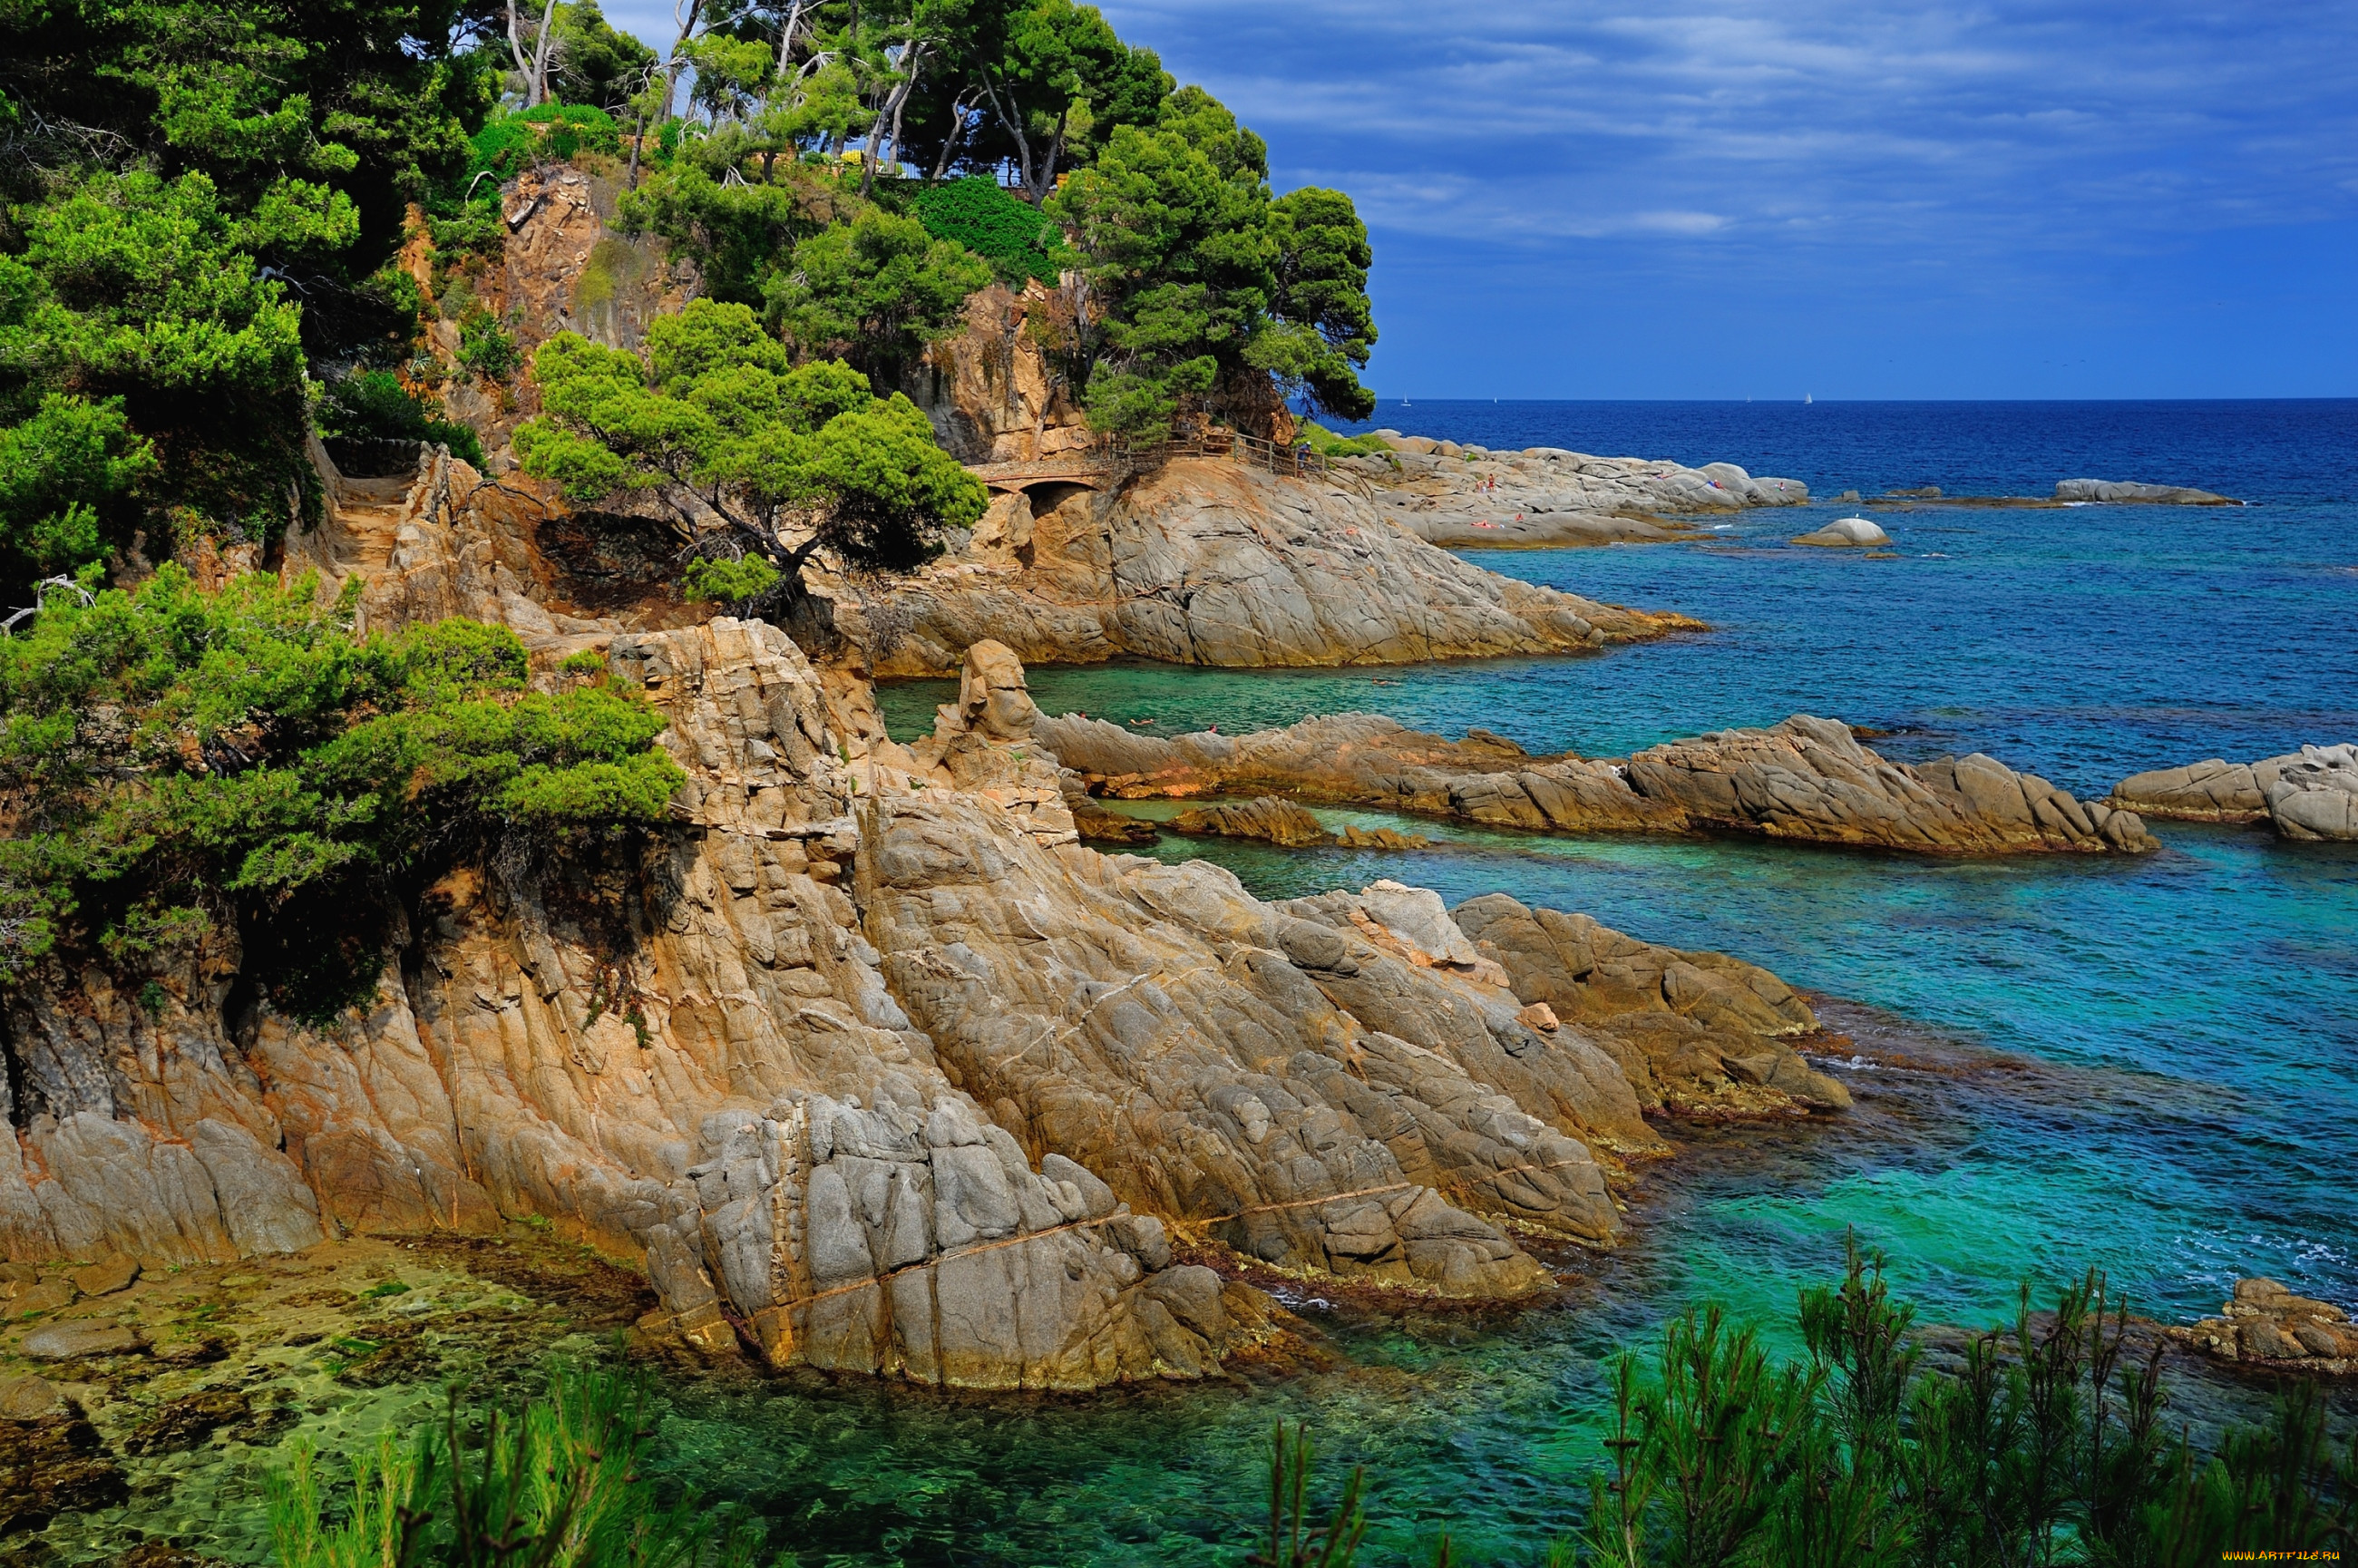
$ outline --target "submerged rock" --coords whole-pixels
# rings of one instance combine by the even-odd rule
[[[2116,806],[2160,818],[2234,823],[2270,822],[2283,838],[2298,840],[2358,840],[2358,745],[2306,746],[2299,752],[2234,765],[2219,759],[2132,775],[2115,786],[2109,798]]]
[[[1796,545],[1827,547],[1877,546],[1890,544],[1889,536],[1882,527],[1871,520],[1860,515],[1833,520],[1818,529],[1794,537],[1790,542]]]
[[[2134,481],[2114,481],[2088,479],[2059,481],[2053,497],[2058,502],[2202,505],[2243,505],[2241,502],[2201,490]]]
[[[1221,805],[1183,813],[1170,824],[1175,830],[1185,833],[1254,838],[1287,847],[1322,846],[1336,840],[1308,810],[1290,801],[1265,795],[1245,802]]]
[[[1797,715],[1769,729],[1725,730],[1648,749],[1622,761],[1529,757],[1510,742],[1478,731],[1457,742],[1414,731],[1379,715],[1345,714],[1239,736],[1196,732],[1163,740],[1072,714],[1043,719],[1035,732],[1066,766],[1100,792],[1129,798],[1260,790],[1541,831],[1678,833],[1708,828],[1786,839],[1949,854],[2146,852],[2157,847],[2135,813],[2076,799],[2036,775],[2019,774],[1981,753],[1912,767],[1887,762],[1836,721]]]
[[[2232,1299],[2223,1303],[2222,1314],[2174,1332],[2204,1352],[2224,1360],[2267,1366],[2273,1369],[2342,1375],[2358,1373],[2358,1329],[2341,1307],[2293,1294],[2276,1280],[2252,1278],[2237,1281]]]

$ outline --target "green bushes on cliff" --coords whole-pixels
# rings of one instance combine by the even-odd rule
[[[0,986],[17,982],[52,949],[132,961],[215,930],[242,943],[248,969],[285,1011],[320,1020],[365,995],[374,981],[386,917],[405,880],[507,831],[568,835],[655,820],[684,775],[654,741],[665,721],[634,692],[574,678],[555,693],[527,690],[525,649],[510,630],[454,620],[391,635],[353,635],[351,601],[319,605],[308,579],[287,588],[257,574],[209,594],[170,564],[135,590],[51,590],[37,621],[0,644],[0,791],[11,825],[0,847]]]
[[[1073,259],[1055,223],[987,176],[972,175],[927,189],[914,200],[914,212],[930,234],[958,243],[989,262],[1001,279],[1019,288],[1027,279],[1055,286],[1062,267]]]

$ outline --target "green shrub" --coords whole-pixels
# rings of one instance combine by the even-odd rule
[[[274,1545],[281,1568],[409,1568],[431,1563],[478,1568],[739,1568],[752,1562],[759,1534],[684,1496],[666,1502],[640,1467],[652,1423],[644,1379],[616,1372],[566,1370],[556,1375],[546,1394],[514,1412],[496,1411],[479,1422],[462,1418],[454,1398],[446,1421],[422,1426],[406,1450],[388,1434],[352,1460],[348,1499],[334,1498],[308,1444],[295,1444],[288,1466],[265,1477]]]
[[[1073,264],[1055,222],[985,176],[971,176],[929,189],[913,201],[913,210],[928,232],[937,238],[954,241],[989,261],[1002,281],[1017,287],[1030,277],[1054,286],[1062,268]]]
[[[692,601],[719,600],[732,603],[753,598],[775,585],[782,575],[776,568],[759,556],[749,555],[738,559],[699,558],[690,562],[683,576],[684,597]]]
[[[476,432],[465,425],[446,418],[439,397],[405,386],[397,375],[386,370],[351,373],[327,384],[317,415],[321,436],[334,438],[414,440],[444,444],[456,456],[481,470],[487,462]]]
[[[310,579],[287,588],[257,574],[208,594],[170,563],[135,590],[53,596],[29,630],[0,643],[0,794],[19,805],[18,828],[0,843],[0,987],[17,983],[52,951],[134,966],[226,925],[237,933],[249,971],[282,1011],[310,1021],[329,1019],[372,989],[401,887],[509,831],[562,838],[657,820],[684,774],[654,742],[666,721],[636,694],[609,681],[553,695],[526,691],[524,646],[509,629],[455,620],[362,639],[351,632],[358,579],[335,606],[316,604]]]
[[[460,319],[460,341],[456,358],[463,369],[485,381],[504,382],[522,364],[522,352],[514,338],[488,308],[476,304],[466,310]]]
[[[1326,429],[1314,422],[1303,420],[1297,427],[1297,438],[1321,455],[1330,457],[1362,455],[1390,455],[1390,448],[1382,438],[1371,432],[1354,437],[1345,437]]]

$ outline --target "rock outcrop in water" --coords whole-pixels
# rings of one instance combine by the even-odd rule
[[[1889,545],[1889,536],[1880,525],[1865,517],[1853,516],[1834,520],[1815,530],[1795,536],[1790,542],[1797,545],[1823,547],[1872,547]]]
[[[2240,501],[2192,488],[2133,481],[2115,481],[2086,479],[2059,481],[2054,492],[2055,502],[2195,505],[2243,505]]]
[[[1332,481],[1278,476],[1221,458],[1181,458],[1103,492],[1084,483],[1045,483],[1000,502],[968,546],[860,602],[839,589],[836,619],[884,676],[948,673],[975,642],[1000,641],[1026,662],[1096,662],[1125,654],[1173,663],[1241,667],[1314,666],[1583,651],[1700,627],[1683,616],[1623,609],[1488,573],[1391,524],[1360,493]]]
[[[1798,481],[1754,478],[1738,466],[1720,461],[1695,470],[1666,460],[1599,458],[1548,447],[1502,452],[1386,431],[1393,454],[1340,460],[1340,466],[1369,484],[1381,515],[1432,544],[1451,547],[1554,547],[1669,541],[1694,532],[1678,514],[1724,514],[1748,507],[1801,504],[1809,500],[1808,487]]]
[[[2205,1319],[2186,1329],[2172,1331],[2205,1352],[2224,1360],[2265,1366],[2275,1370],[2345,1375],[2358,1372],[2358,1330],[2344,1311],[2329,1303],[2295,1295],[2275,1280],[2254,1278],[2238,1281],[2220,1316]]]
[[[2217,759],[2133,775],[2113,787],[2110,799],[2115,806],[2152,816],[2182,820],[2237,823],[2269,822],[2282,837],[2296,840],[2358,840],[2358,743],[2305,747],[2299,752],[2234,765]]]
[[[1041,721],[1041,740],[1097,792],[1130,798],[1269,792],[1541,831],[1679,833],[1710,828],[1792,841],[1865,846],[1936,854],[2145,852],[2157,847],[2135,813],[2076,799],[2035,775],[2019,774],[1981,753],[1914,766],[1888,762],[1833,720],[1797,716],[1767,730],[1729,730],[1650,748],[1618,761],[1530,757],[1512,742],[1478,730],[1457,742],[1408,730],[1380,715],[1347,714],[1239,736],[1196,732],[1165,740],[1071,714]]]

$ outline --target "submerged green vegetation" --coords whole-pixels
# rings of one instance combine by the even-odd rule
[[[511,630],[456,619],[387,635],[352,633],[353,579],[340,601],[324,603],[309,578],[286,587],[256,574],[209,593],[168,562],[135,590],[55,589],[29,632],[0,642],[0,792],[9,830],[0,844],[0,985],[15,984],[52,953],[103,954],[130,972],[167,973],[204,944],[243,954],[246,973],[290,1015],[324,1021],[373,989],[402,890],[457,855],[517,834],[568,840],[655,820],[684,775],[654,741],[665,721],[639,695],[586,670],[559,676],[555,689],[530,690],[524,646]]]
[[[2159,1352],[2093,1275],[2035,1314],[2026,1294],[2013,1324],[1980,1333],[1923,1332],[1854,1244],[1842,1281],[1803,1292],[1794,1317],[1802,1353],[1782,1361],[1764,1350],[1762,1330],[1704,1304],[1670,1321],[1651,1355],[1626,1355],[1613,1365],[1603,1455],[1585,1495],[1565,1490],[1552,1568],[2190,1568],[2239,1549],[2344,1553],[2358,1544],[2358,1438],[2336,1444],[2313,1386],[2293,1386],[2261,1423],[2230,1429],[2205,1453],[2175,1428]],[[430,1562],[665,1563],[815,1561],[791,1511],[768,1518],[710,1510],[656,1484],[649,1390],[622,1374],[560,1370],[546,1393],[514,1416],[453,1416],[417,1432],[406,1447],[388,1436],[355,1462],[350,1500],[321,1486],[312,1454],[301,1449],[270,1485],[274,1534],[287,1568]],[[1349,1568],[1409,1561],[1369,1542],[1369,1509],[1387,1491],[1382,1473],[1321,1477],[1309,1429],[1278,1424],[1264,1452],[1260,1519],[1221,1544],[1251,1568]],[[509,1520],[490,1533],[537,1556],[491,1558],[453,1555],[462,1519]],[[1427,1560],[1439,1568],[1466,1561],[1444,1529]]]

